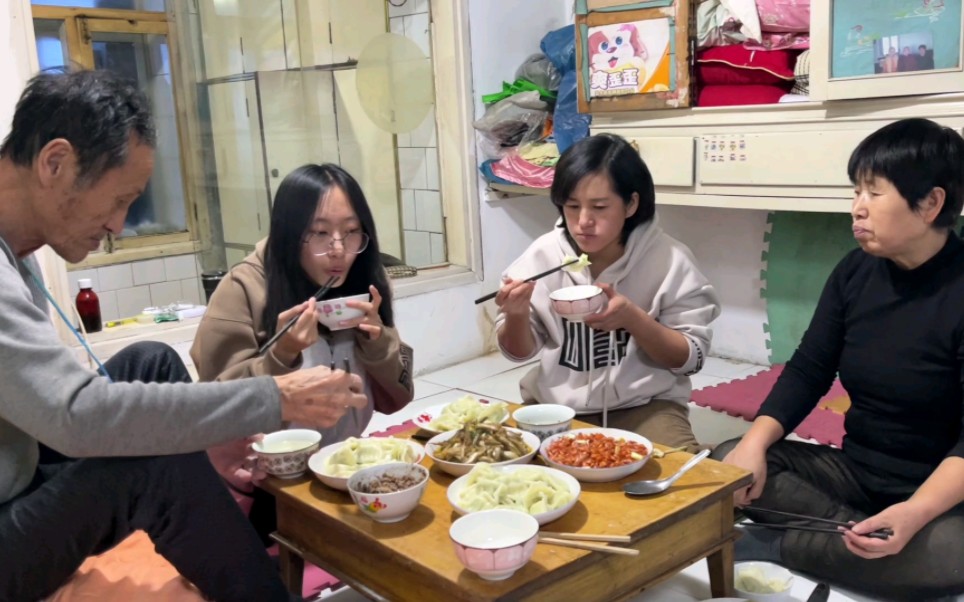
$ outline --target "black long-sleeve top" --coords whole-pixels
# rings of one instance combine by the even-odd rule
[[[935,256],[914,270],[903,270],[890,260],[874,257],[858,249],[847,255],[835,268],[825,286],[811,322],[801,342],[757,415],[772,416],[789,433],[804,419],[830,387],[837,372],[852,401],[845,419],[844,453],[871,481],[869,489],[884,494],[906,491],[906,485],[920,485],[946,456],[964,457],[964,437],[961,432],[964,371],[964,245],[952,231],[945,246]]]

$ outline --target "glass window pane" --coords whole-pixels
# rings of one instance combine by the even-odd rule
[[[41,6],[53,6],[83,8],[118,9],[139,10],[161,12],[165,12],[165,0],[31,0],[31,4]]]
[[[139,82],[141,89],[150,100],[156,124],[157,142],[153,175],[143,195],[134,203],[129,211],[122,236],[158,234],[186,231],[186,215],[170,65],[170,55],[166,36],[144,34],[91,32],[95,68],[115,71]]]
[[[34,25],[37,51],[40,70],[45,70],[53,68],[64,67],[68,65],[68,60],[66,50],[66,40],[64,30],[64,22],[60,20],[54,20],[34,19]]]

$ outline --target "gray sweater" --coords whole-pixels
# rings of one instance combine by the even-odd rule
[[[162,455],[198,451],[220,442],[281,428],[280,393],[270,376],[220,383],[176,384],[112,383],[78,362],[73,352],[62,343],[47,316],[44,295],[33,285],[24,262],[14,257],[6,243],[0,238],[0,505],[27,488],[37,468],[39,441],[60,452],[73,457]]]

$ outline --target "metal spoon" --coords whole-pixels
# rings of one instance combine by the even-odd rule
[[[675,474],[670,477],[658,480],[643,480],[627,483],[623,487],[624,492],[630,495],[650,495],[660,493],[666,490],[678,479],[685,473],[691,469],[710,454],[710,449],[705,449],[697,454],[682,466]]]

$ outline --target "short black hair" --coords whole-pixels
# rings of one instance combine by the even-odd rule
[[[961,214],[964,197],[964,139],[952,129],[923,118],[911,118],[897,121],[881,128],[863,140],[852,153],[846,170],[852,183],[866,182],[875,177],[881,177],[891,182],[913,210],[919,209],[922,200],[937,186],[945,191],[944,205],[932,225],[936,228],[951,228]]]
[[[919,45],[918,49],[927,49],[927,45],[926,44],[923,44]]]
[[[631,232],[637,227],[651,220],[655,213],[655,192],[654,183],[650,172],[637,150],[627,141],[618,135],[604,133],[585,138],[570,146],[562,155],[556,166],[554,179],[550,191],[551,200],[564,219],[564,206],[581,180],[589,175],[602,174],[608,177],[614,190],[627,206],[632,203],[632,194],[637,192],[639,201],[636,212],[625,220],[620,242],[625,245]],[[566,230],[567,237],[575,249],[579,248],[568,232],[563,219],[562,227]]]
[[[302,248],[311,225],[320,199],[324,199],[333,188],[338,188],[345,194],[360,223],[362,231],[369,236],[369,244],[354,260],[343,285],[329,291],[326,299],[369,293],[368,285],[374,285],[383,298],[378,313],[384,325],[394,327],[391,289],[386,271],[382,262],[374,218],[366,198],[357,181],[338,164],[306,164],[294,170],[283,179],[275,196],[271,212],[270,228],[264,259],[267,288],[263,321],[269,337],[275,333],[278,314],[309,299],[317,290],[321,283],[315,283],[307,276],[300,262]]]
[[[45,145],[59,137],[67,140],[75,150],[78,164],[78,184],[89,184],[97,181],[106,171],[123,165],[127,158],[130,136],[134,133],[140,142],[154,148],[156,144],[155,130],[148,101],[135,82],[110,71],[79,70],[67,72],[42,72],[29,81],[16,106],[11,129],[0,149],[0,157],[7,158],[18,166],[30,167]]]

